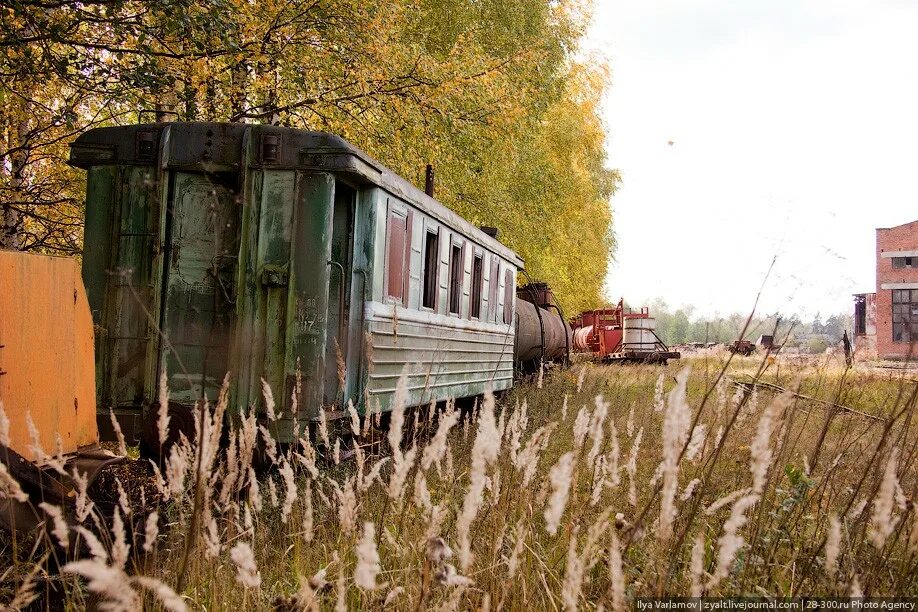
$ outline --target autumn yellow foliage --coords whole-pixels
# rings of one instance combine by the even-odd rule
[[[97,126],[159,119],[264,122],[333,132],[347,138],[410,180],[421,182],[427,163],[436,169],[438,199],[476,223],[497,226],[501,239],[521,253],[533,278],[550,282],[569,313],[597,304],[613,244],[609,203],[618,175],[607,168],[599,104],[608,81],[603,62],[583,60],[579,47],[588,19],[589,5],[572,0],[367,0],[182,0],[58,3],[24,0],[0,11],[0,239],[1,247],[79,254],[81,247],[82,177],[64,164],[68,143],[82,131]]]

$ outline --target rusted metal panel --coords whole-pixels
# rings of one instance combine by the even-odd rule
[[[62,452],[69,453],[98,441],[94,380],[93,341],[93,324],[77,261],[70,259],[0,250],[0,344],[0,399],[11,422],[11,448],[29,460],[38,459],[32,449],[27,424],[28,413],[39,431],[41,447],[52,455],[58,451],[58,433]]]
[[[97,332],[96,369],[97,397],[102,420],[108,422],[108,409],[141,405],[148,390],[154,386],[150,372],[157,360],[155,337],[158,294],[159,227],[161,214],[160,187],[155,168],[148,166],[107,166],[92,167],[89,173],[83,266],[83,277]],[[127,426],[129,432],[137,427]]]
[[[290,333],[290,357],[286,368],[291,382],[298,360],[304,383],[301,399],[303,409],[309,418],[316,418],[324,396],[325,359],[335,359],[334,348],[326,346],[326,331],[329,303],[329,284],[333,206],[335,180],[333,175],[325,173],[303,173],[300,177],[300,187],[294,235],[296,240],[291,259],[293,291],[291,295],[292,309],[288,318]]]
[[[169,383],[171,400],[191,404],[202,397],[216,398],[229,366],[229,349],[231,345],[235,313],[235,275],[238,252],[238,195],[235,189],[236,177],[177,172],[172,176],[172,193],[166,241],[166,264],[162,273],[165,296],[160,319],[164,336],[161,347]]]
[[[328,314],[330,238],[334,177],[328,174],[267,170],[253,170],[248,200],[253,204],[245,213],[238,280],[242,289],[237,306],[236,340],[231,367],[234,384],[234,403],[239,406],[262,405],[262,377],[272,386],[278,413],[288,407],[298,368],[304,385],[298,400],[301,420],[316,417],[323,397],[326,356],[326,322]],[[279,429],[281,439],[290,432],[292,416],[288,411]]]

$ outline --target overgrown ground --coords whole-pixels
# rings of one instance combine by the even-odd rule
[[[52,579],[74,610],[103,600],[119,608],[162,605],[174,609],[480,609],[626,609],[634,597],[660,594],[790,596],[837,595],[918,595],[918,531],[915,458],[918,442],[912,421],[918,384],[899,374],[845,369],[835,362],[735,359],[721,377],[726,354],[713,353],[663,366],[578,366],[515,389],[497,403],[483,402],[472,421],[448,410],[425,426],[425,415],[394,418],[388,437],[336,465],[322,466],[313,444],[276,453],[277,468],[255,486],[249,469],[257,429],[252,418],[226,451],[216,449],[213,422],[204,426],[203,444],[192,443],[175,453],[165,471],[158,522],[135,515],[137,532],[110,525],[82,561],[66,567],[69,577]],[[8,541],[5,555],[17,558],[6,575],[9,601],[38,556],[20,541],[14,554]],[[819,402],[733,382],[753,378],[794,390]],[[89,539],[91,530],[66,529],[69,543]],[[61,524],[49,540],[59,539],[66,530]],[[69,574],[89,576],[89,587]],[[195,465],[204,477],[196,484]]]

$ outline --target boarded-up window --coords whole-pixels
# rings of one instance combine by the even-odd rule
[[[448,313],[459,315],[461,302],[463,273],[462,248],[456,244],[452,244],[451,249],[449,275]]]
[[[511,269],[507,269],[505,273],[504,299],[503,312],[504,324],[510,324],[513,319],[513,301],[514,289],[513,272]]]
[[[498,305],[497,300],[498,296],[499,274],[499,261],[497,257],[493,255],[491,257],[491,268],[489,278],[489,311],[488,320],[496,322],[498,309]]]
[[[892,314],[893,342],[918,342],[918,289],[892,290]]]
[[[476,254],[473,259],[472,276],[472,282],[470,298],[470,307],[469,314],[470,318],[480,318],[481,310],[481,294],[483,278],[483,264],[482,255]]]
[[[862,295],[858,295],[855,299],[854,333],[856,335],[866,335],[866,298]]]
[[[438,233],[429,231],[425,235],[424,268],[422,306],[425,308],[436,309],[437,304],[439,257],[439,244]]]
[[[405,284],[408,274],[405,255],[408,250],[407,243],[407,220],[405,215],[395,210],[389,210],[387,229],[386,284],[386,295],[397,300],[404,302]]]

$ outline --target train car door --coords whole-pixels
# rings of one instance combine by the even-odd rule
[[[349,398],[346,397],[349,357],[349,335],[350,305],[352,273],[354,230],[353,220],[356,191],[339,181],[336,181],[333,210],[329,280],[324,393],[324,405],[328,407],[334,405],[343,407]]]
[[[213,401],[228,370],[235,308],[235,273],[239,247],[239,207],[238,176],[234,173],[209,174],[176,172],[172,177],[171,195],[167,212],[161,321],[161,367],[165,365],[169,378],[170,400],[189,405],[205,395]]]

